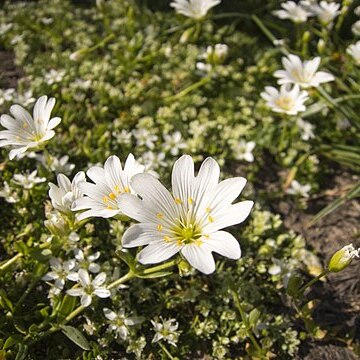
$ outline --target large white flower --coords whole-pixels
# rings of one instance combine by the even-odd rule
[[[275,112],[284,113],[290,115],[295,115],[299,112],[307,110],[304,104],[304,102],[308,99],[308,95],[307,91],[301,91],[299,85],[294,85],[292,90],[289,85],[285,84],[280,87],[280,91],[274,87],[269,86],[265,87],[265,91],[261,93],[261,97],[267,101],[267,105]]]
[[[315,57],[314,59],[302,62],[298,56],[290,54],[288,57],[282,57],[282,63],[285,69],[286,70],[279,70],[274,73],[275,77],[279,78],[278,82],[280,85],[283,84],[293,83],[297,84],[303,88],[318,87],[322,83],[332,81],[335,79],[333,75],[329,73],[321,71],[317,72],[321,59],[320,57]]]
[[[87,171],[88,176],[95,184],[86,182],[79,184],[79,189],[86,195],[74,201],[72,211],[84,210],[88,210],[77,215],[79,220],[91,217],[98,217],[109,218],[121,213],[118,206],[118,202],[123,193],[129,193],[133,192],[130,185],[130,179],[136,174],[144,172],[144,166],[139,164],[135,159],[133,155],[129,154],[126,161],[123,170],[120,160],[117,156],[110,156],[105,162],[104,167],[94,166]]]
[[[176,12],[188,17],[196,19],[200,19],[204,17],[211,8],[221,3],[221,0],[175,0],[169,4],[171,7],[175,8]]]
[[[134,190],[141,198],[125,193],[119,200],[119,206],[122,212],[141,223],[132,225],[123,235],[123,247],[133,247],[149,245],[138,253],[138,261],[144,264],[151,264],[161,262],[180,252],[192,266],[206,274],[212,273],[215,269],[215,263],[212,255],[213,251],[232,259],[239,259],[241,255],[239,243],[231,234],[220,229],[243,222],[248,216],[253,205],[253,201],[245,201],[232,204],[246,184],[246,179],[239,177],[227,179],[219,183],[220,168],[217,162],[212,158],[207,158],[202,164],[197,176],[194,175],[194,164],[191,156],[185,155],[175,162],[172,173],[172,194],[154,177],[149,174],[140,174],[133,177],[131,183]]]
[[[51,112],[55,104],[55,99],[53,98],[47,99],[47,96],[42,96],[37,101],[34,107],[33,113],[33,117],[22,107],[19,105],[12,105],[10,108],[10,113],[14,116],[2,115],[0,121],[1,125],[7,129],[7,130],[0,131],[0,147],[9,146],[13,148],[9,154],[9,158],[12,159],[24,153],[29,149],[34,149],[44,142],[52,138],[56,134],[52,129],[56,127],[60,122],[62,120],[58,117],[50,119]]]
[[[69,213],[75,200],[79,199],[82,195],[79,185],[86,182],[85,173],[82,171],[76,174],[71,183],[68,177],[63,174],[59,174],[57,177],[58,186],[52,183],[49,183],[50,190],[49,191],[49,196],[52,202],[53,207],[58,210],[64,213]]]
[[[281,19],[288,19],[294,22],[295,23],[302,23],[307,21],[308,17],[312,15],[312,14],[303,7],[302,6],[297,4],[293,1],[288,1],[286,2],[281,4],[282,10],[273,11],[273,14]]]
[[[357,41],[356,43],[349,46],[346,51],[354,60],[356,65],[360,65],[360,41]]]

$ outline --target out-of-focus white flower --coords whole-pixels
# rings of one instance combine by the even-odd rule
[[[346,51],[353,59],[354,60],[356,65],[360,65],[360,41],[357,41],[356,43],[349,46]]]
[[[291,276],[291,272],[286,264],[281,260],[274,258],[272,259],[273,263],[269,268],[268,271],[270,275],[276,276],[277,275],[281,275],[282,280],[284,288],[287,288],[288,283]]]
[[[51,156],[49,166],[52,171],[56,173],[62,173],[66,175],[70,174],[75,167],[75,165],[71,163],[67,162],[69,161],[69,155],[65,155],[60,158],[60,159],[54,156]]]
[[[132,133],[127,131],[127,130],[124,129],[119,132],[118,131],[114,131],[112,134],[113,136],[119,144],[127,145],[131,144]]]
[[[14,101],[23,105],[23,106],[27,106],[35,102],[36,99],[33,97],[33,93],[32,90],[29,90],[21,94],[16,94],[16,97]]]
[[[13,101],[15,93],[15,89],[11,88],[3,90],[1,88],[0,91],[0,106],[7,102]]]
[[[177,11],[176,12],[190,18],[199,19],[203,18],[207,13],[210,9],[221,3],[221,0],[175,0],[169,4]]]
[[[333,21],[340,13],[340,4],[334,2],[320,1],[320,3],[309,4],[308,8],[311,13],[316,16],[323,25],[328,25],[333,22]]]
[[[354,10],[354,12],[356,16],[360,16],[360,6],[357,6]]]
[[[311,185],[308,184],[302,185],[296,180],[294,180],[291,182],[290,189],[289,187],[286,191],[287,194],[292,195],[299,196],[307,198],[309,197],[309,193],[311,189]]]
[[[47,220],[44,221],[44,225],[48,228],[50,232],[56,236],[61,237],[68,236],[70,231],[68,222],[66,221],[65,220],[63,216],[57,211],[51,211],[51,212],[47,214]]]
[[[209,63],[214,65],[217,64],[222,64],[224,61],[228,53],[229,49],[228,45],[220,43],[219,43],[214,46],[208,46],[205,53],[204,53],[199,57],[203,59],[204,59]]]
[[[286,70],[279,70],[275,71],[274,76],[279,78],[278,83],[279,85],[291,83],[298,84],[301,88],[318,87],[322,83],[332,81],[335,79],[333,75],[329,73],[321,71],[317,72],[319,66],[321,61],[321,57],[315,57],[314,59],[302,62],[298,56],[290,54],[288,57],[282,57],[282,63],[285,69]]]
[[[329,262],[328,269],[332,272],[338,272],[343,270],[350,265],[351,262],[355,257],[359,258],[360,256],[360,248],[357,249],[356,250],[352,244],[350,244],[335,252]]]
[[[75,258],[77,262],[77,268],[81,268],[86,270],[92,273],[97,273],[101,270],[100,265],[95,263],[95,262],[100,256],[100,252],[98,251],[91,255],[84,255],[84,252],[80,249],[74,249]]]
[[[53,18],[47,17],[49,18],[42,18],[41,21],[44,25],[48,25],[52,23],[53,23],[54,19],[53,21]]]
[[[52,183],[49,183],[50,190],[49,191],[49,196],[51,200],[53,207],[61,212],[69,214],[71,211],[73,203],[82,196],[82,192],[80,189],[80,184],[86,183],[85,174],[83,170],[75,175],[71,183],[69,178],[63,174],[59,174],[57,177],[58,186]]]
[[[109,321],[109,325],[108,330],[114,332],[115,332],[115,338],[119,338],[123,340],[127,339],[129,332],[128,327],[140,324],[143,320],[141,317],[127,316],[124,309],[120,309],[117,313],[108,308],[104,308],[103,311],[105,316]]]
[[[315,137],[314,132],[313,134],[314,125],[310,124],[312,123],[307,122],[300,118],[297,120],[298,129],[299,127],[301,134],[301,139],[305,141]]]
[[[67,294],[71,296],[81,296],[81,305],[85,307],[89,306],[92,302],[92,297],[95,295],[101,298],[106,298],[111,296],[110,291],[106,287],[102,286],[106,280],[106,274],[103,272],[99,274],[92,280],[91,279],[88,272],[83,269],[79,269],[78,274],[79,281],[81,288],[74,288],[67,290]]]
[[[307,21],[308,17],[313,15],[302,6],[297,4],[293,1],[288,1],[286,2],[281,4],[282,10],[279,10],[273,11],[273,14],[281,19],[288,19],[294,22],[295,23],[302,23]]]
[[[145,146],[150,150],[154,149],[155,145],[154,143],[158,140],[158,136],[154,134],[151,134],[148,130],[144,128],[140,128],[132,131],[134,137],[135,137],[137,144],[137,146]]]
[[[354,35],[359,36],[360,36],[360,20],[356,21],[352,26],[352,31]]]
[[[198,175],[194,176],[194,164],[191,156],[185,155],[175,162],[172,173],[172,194],[154,177],[149,174],[139,174],[132,177],[131,184],[135,191],[141,198],[125,193],[119,200],[119,207],[123,213],[141,223],[133,225],[124,233],[122,241],[124,247],[128,248],[148,245],[138,253],[137,258],[143,264],[150,264],[162,262],[180,252],[193,267],[206,274],[215,272],[215,263],[212,253],[213,251],[232,259],[239,259],[241,255],[239,243],[231,234],[220,229],[243,222],[249,214],[253,205],[253,201],[243,201],[235,204],[231,204],[239,195],[246,183],[246,179],[240,177],[228,179],[219,183],[220,168],[217,162],[212,158],[208,158],[202,163]]]
[[[148,151],[144,153],[143,153],[140,159],[143,164],[145,164],[145,172],[150,173],[158,178],[158,174],[154,171],[162,167],[167,167],[168,165],[165,160],[166,157],[164,152],[160,152]]]
[[[3,35],[10,30],[13,26],[13,24],[11,23],[7,23],[9,24],[2,23],[4,24],[0,24],[0,36]]]
[[[284,113],[288,115],[295,115],[299,112],[305,111],[306,109],[304,102],[308,99],[308,95],[307,91],[301,91],[299,85],[294,85],[292,89],[288,84],[285,84],[280,87],[280,91],[274,87],[269,86],[265,87],[265,91],[260,94],[262,98],[267,101],[267,105],[275,112]]]
[[[161,317],[160,318],[160,322],[152,320],[151,321],[152,324],[154,328],[155,334],[154,339],[153,337],[152,344],[161,340],[166,341],[170,344],[176,347],[177,346],[176,344],[178,340],[179,335],[178,328],[178,322],[174,319],[170,319],[166,320]]]
[[[41,280],[48,281],[55,280],[54,287],[57,289],[62,290],[65,284],[66,279],[73,281],[78,281],[78,274],[74,270],[76,264],[74,259],[69,260],[64,262],[58,258],[52,257],[50,260],[50,266],[52,270],[43,276]]]
[[[46,181],[46,178],[42,177],[37,177],[37,170],[34,170],[33,172],[25,174],[26,175],[18,174],[14,174],[13,179],[14,183],[24,188],[25,189],[29,189],[33,188],[35,184],[42,183]]]
[[[277,39],[273,40],[273,45],[276,46],[284,46],[286,42],[286,40],[284,39]]]
[[[31,149],[37,148],[41,144],[50,139],[56,134],[52,129],[56,127],[60,123],[61,119],[57,117],[50,119],[51,112],[55,104],[55,99],[53,98],[47,99],[47,96],[42,96],[37,101],[34,107],[33,113],[33,117],[22,107],[18,105],[13,105],[10,107],[10,111],[14,118],[8,115],[1,115],[0,124],[8,130],[0,131],[0,147],[10,146],[14,148],[10,152],[9,157],[11,160]]]
[[[212,71],[213,66],[210,64],[202,62],[197,62],[196,65],[197,70],[202,71],[200,72],[208,73]]]
[[[256,143],[252,141],[248,142],[247,143],[244,139],[234,143],[232,147],[233,152],[236,160],[244,160],[248,162],[252,162],[254,161],[254,157],[252,153],[252,152],[256,145]]]
[[[17,192],[10,188],[9,184],[5,181],[4,182],[4,186],[2,190],[0,190],[0,197],[5,199],[6,202],[11,203],[16,203],[20,200],[18,195]]]
[[[182,150],[186,148],[186,143],[182,141],[182,137],[181,132],[177,131],[172,134],[164,134],[164,142],[163,146],[165,151],[169,151],[171,155],[176,156],[178,155],[180,150]]]
[[[133,155],[129,154],[126,161],[123,170],[120,160],[117,156],[110,156],[105,162],[104,167],[96,166],[92,167],[87,171],[87,175],[94,183],[85,182],[78,185],[85,196],[81,197],[74,201],[72,211],[87,210],[77,215],[80,220],[90,217],[101,217],[108,218],[117,215],[121,215],[118,205],[119,199],[126,193],[133,192],[130,183],[130,179],[136,174],[144,172],[144,166],[139,164],[135,159]]]
[[[45,75],[45,80],[48,85],[51,85],[55,83],[61,82],[65,74],[65,71],[63,70],[58,70],[52,69],[47,73]]]

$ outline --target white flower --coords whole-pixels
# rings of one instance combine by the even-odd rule
[[[52,280],[56,280],[54,285],[56,289],[62,290],[65,284],[66,279],[73,281],[78,281],[78,274],[72,270],[74,269],[76,264],[74,259],[69,260],[63,262],[61,259],[52,257],[50,260],[50,266],[52,270],[42,277],[42,280],[47,281]]]
[[[19,201],[19,197],[17,193],[10,188],[9,184],[5,181],[4,182],[4,186],[2,190],[0,190],[0,197],[5,199],[7,203],[16,203]]]
[[[15,89],[11,88],[3,90],[1,88],[0,91],[0,106],[7,102],[13,101],[15,93]]]
[[[59,174],[57,177],[58,186],[52,183],[49,183],[50,190],[49,191],[49,196],[51,200],[53,207],[61,212],[66,213],[71,213],[72,206],[74,202],[82,196],[82,193],[80,189],[80,184],[86,183],[85,174],[83,171],[76,173],[71,183],[68,177],[63,174]]]
[[[158,138],[158,136],[150,133],[147,129],[143,128],[139,128],[141,129],[133,130],[132,132],[137,142],[137,146],[145,146],[149,149],[154,149],[155,145],[154,142],[156,142]]]
[[[282,63],[285,69],[286,70],[279,70],[274,73],[275,77],[279,78],[278,83],[280,85],[284,84],[293,83],[297,84],[303,88],[318,87],[322,83],[332,81],[335,79],[333,75],[329,73],[321,71],[317,72],[321,59],[320,57],[315,57],[314,59],[302,62],[298,56],[289,54],[288,57],[282,57]]]
[[[248,142],[244,140],[237,141],[239,142],[234,143],[232,147],[235,159],[240,160],[244,160],[248,162],[252,162],[254,161],[254,157],[252,153],[252,152],[256,145],[256,143],[252,141]]]
[[[87,175],[95,184],[86,182],[79,184],[79,188],[86,196],[78,198],[73,204],[72,211],[83,210],[87,210],[77,215],[79,220],[91,217],[100,217],[109,218],[121,213],[118,206],[118,202],[124,193],[128,193],[132,192],[130,181],[133,175],[144,172],[144,167],[137,162],[132,154],[129,154],[125,163],[124,169],[122,169],[120,159],[116,156],[110,156],[106,161],[104,167],[94,166],[87,171]]]
[[[172,134],[164,134],[164,142],[163,146],[165,151],[169,151],[171,155],[176,156],[179,154],[179,151],[186,148],[186,142],[185,144],[182,140],[181,132],[177,131]]]
[[[320,1],[320,3],[318,4],[311,4],[309,5],[309,9],[313,14],[313,15],[317,16],[319,20],[322,24],[327,25],[331,23],[340,13],[340,4],[333,2],[328,3],[327,1]]]
[[[85,256],[83,251],[80,249],[74,249],[75,258],[77,261],[77,267],[80,268],[90,271],[92,273],[98,273],[100,270],[100,265],[96,264],[95,262],[100,256],[100,252],[98,251],[91,255],[87,255]]]
[[[273,11],[273,14],[281,19],[288,19],[294,22],[295,23],[301,23],[306,22],[309,16],[312,14],[308,11],[302,6],[297,4],[293,1],[288,1],[286,2],[281,4],[282,10]]]
[[[89,306],[92,301],[92,297],[95,295],[101,298],[105,298],[110,297],[110,291],[104,287],[100,286],[106,281],[106,274],[102,272],[95,277],[92,281],[87,271],[83,269],[79,269],[78,274],[79,280],[81,288],[74,288],[67,290],[67,294],[71,296],[81,296],[81,305],[85,307]]]
[[[136,325],[142,322],[143,319],[139,317],[130,317],[126,316],[124,309],[120,309],[117,313],[105,307],[103,310],[105,316],[109,321],[109,331],[115,332],[115,338],[120,337],[124,341],[128,337],[129,331],[128,327]]]
[[[357,41],[356,43],[349,46],[346,51],[354,60],[356,65],[359,65],[360,67],[360,41]]]
[[[33,113],[33,117],[23,108],[18,105],[13,105],[10,107],[10,111],[14,118],[8,115],[1,115],[0,124],[8,130],[0,131],[0,147],[9,146],[13,147],[8,157],[12,160],[12,159],[26,152],[27,150],[35,148],[39,145],[53,137],[55,133],[52,129],[56,127],[60,122],[62,120],[58,117],[50,119],[50,115],[55,103],[55,99],[51,97],[48,101],[46,96],[42,96],[37,101],[34,107]]]
[[[354,10],[354,14],[357,16],[360,16],[360,6],[357,6]]]
[[[170,344],[176,347],[176,342],[178,341],[179,333],[177,330],[178,328],[178,323],[175,319],[171,319],[165,320],[160,317],[161,322],[156,322],[152,320],[151,321],[152,324],[156,333],[152,341],[152,343],[159,342],[157,341],[163,340],[167,341]]]
[[[307,198],[309,197],[309,193],[311,189],[311,185],[308,184],[302,185],[296,180],[294,180],[291,182],[290,189],[289,187],[286,191],[287,194],[292,195],[301,196]]]
[[[360,36],[360,20],[356,21],[352,26],[352,32],[355,34],[353,35]]]
[[[33,93],[32,90],[28,90],[22,94],[16,94],[16,99],[14,100],[18,103],[20,103],[24,106],[27,106],[35,102],[36,99],[33,97]]]
[[[285,84],[280,87],[280,91],[274,87],[269,86],[265,87],[265,91],[260,94],[262,98],[267,101],[267,105],[275,112],[284,113],[288,115],[295,115],[299,112],[305,111],[306,109],[304,102],[308,99],[308,95],[307,91],[301,91],[299,85],[294,85],[292,89],[288,84]]]
[[[176,12],[190,18],[199,19],[203,18],[211,8],[221,3],[221,0],[175,0],[169,4],[171,7],[175,8]]]
[[[0,24],[0,35],[3,35],[10,30],[13,26],[13,24],[11,23],[7,23],[9,24],[2,23],[4,24]]]
[[[229,48],[226,44],[222,44],[220,43],[213,46],[208,46],[205,53],[203,53],[199,58],[204,59],[208,62],[206,63],[215,64],[222,64],[225,59],[228,53],[229,49]]]
[[[299,129],[301,133],[301,139],[305,141],[315,137],[314,132],[313,134],[314,125],[310,124],[312,123],[307,122],[300,118],[298,119],[297,120],[297,124]]]
[[[196,65],[196,69],[202,72],[206,73],[210,73],[212,70],[213,66],[210,64],[202,62],[197,62]]]
[[[239,259],[241,255],[239,243],[230,233],[218,230],[226,227],[241,223],[247,218],[253,205],[253,201],[244,201],[235,204],[231,204],[239,195],[246,183],[246,179],[240,177],[228,179],[219,183],[220,168],[217,162],[212,158],[207,158],[202,164],[197,176],[194,175],[194,164],[191,156],[185,155],[175,162],[172,173],[172,194],[154,177],[149,174],[138,174],[132,178],[131,185],[141,198],[125,193],[119,200],[119,206],[123,213],[140,222],[127,229],[122,238],[124,247],[134,247],[148,245],[138,253],[137,258],[142,264],[151,264],[161,262],[180,252],[193,267],[206,274],[212,273],[215,269],[215,262],[212,255],[213,251],[232,259]]]
[[[41,183],[46,181],[46,178],[42,177],[37,177],[37,169],[32,172],[24,175],[20,174],[14,174],[13,179],[14,183],[15,183],[20,186],[21,186],[25,189],[31,189],[36,184]]]
[[[58,70],[52,69],[47,73],[45,75],[45,80],[48,85],[51,85],[55,83],[61,82],[65,74],[65,71],[63,70]]]

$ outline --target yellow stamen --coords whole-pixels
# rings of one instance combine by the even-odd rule
[[[114,188],[114,190],[116,193],[120,193],[121,191],[120,192],[120,188],[117,184]]]
[[[181,199],[179,198],[175,198],[175,202],[178,204],[182,204],[183,203]]]
[[[130,193],[130,188],[126,186],[124,189],[124,192],[129,193]]]
[[[208,216],[208,220],[210,223],[214,222],[214,218],[212,216]]]
[[[116,195],[115,194],[111,192],[110,194],[109,192],[109,195],[110,199],[115,200],[116,199]]]
[[[107,201],[109,200],[107,196],[104,196],[103,198],[103,202],[105,203],[109,202]]]
[[[111,206],[107,206],[106,209],[113,210],[115,209]]]
[[[166,242],[170,242],[171,240],[168,236],[164,236],[164,241]]]
[[[164,216],[164,214],[160,212],[159,213],[158,212],[156,216],[158,217],[156,218],[162,219]]]
[[[207,213],[210,213],[211,212],[211,208],[209,207],[207,207],[206,210]]]
[[[195,244],[196,245],[200,247],[203,243],[203,242],[199,239],[194,242]]]
[[[163,229],[163,226],[160,224],[157,225],[157,230],[160,231]]]
[[[189,200],[188,201],[189,205],[192,205],[194,201],[191,197],[187,199]]]

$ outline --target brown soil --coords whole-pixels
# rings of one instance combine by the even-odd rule
[[[0,86],[5,89],[8,88],[15,88],[17,84],[18,79],[21,77],[22,73],[21,69],[14,64],[14,54],[10,51],[0,50],[0,62],[1,66],[0,75]]]

